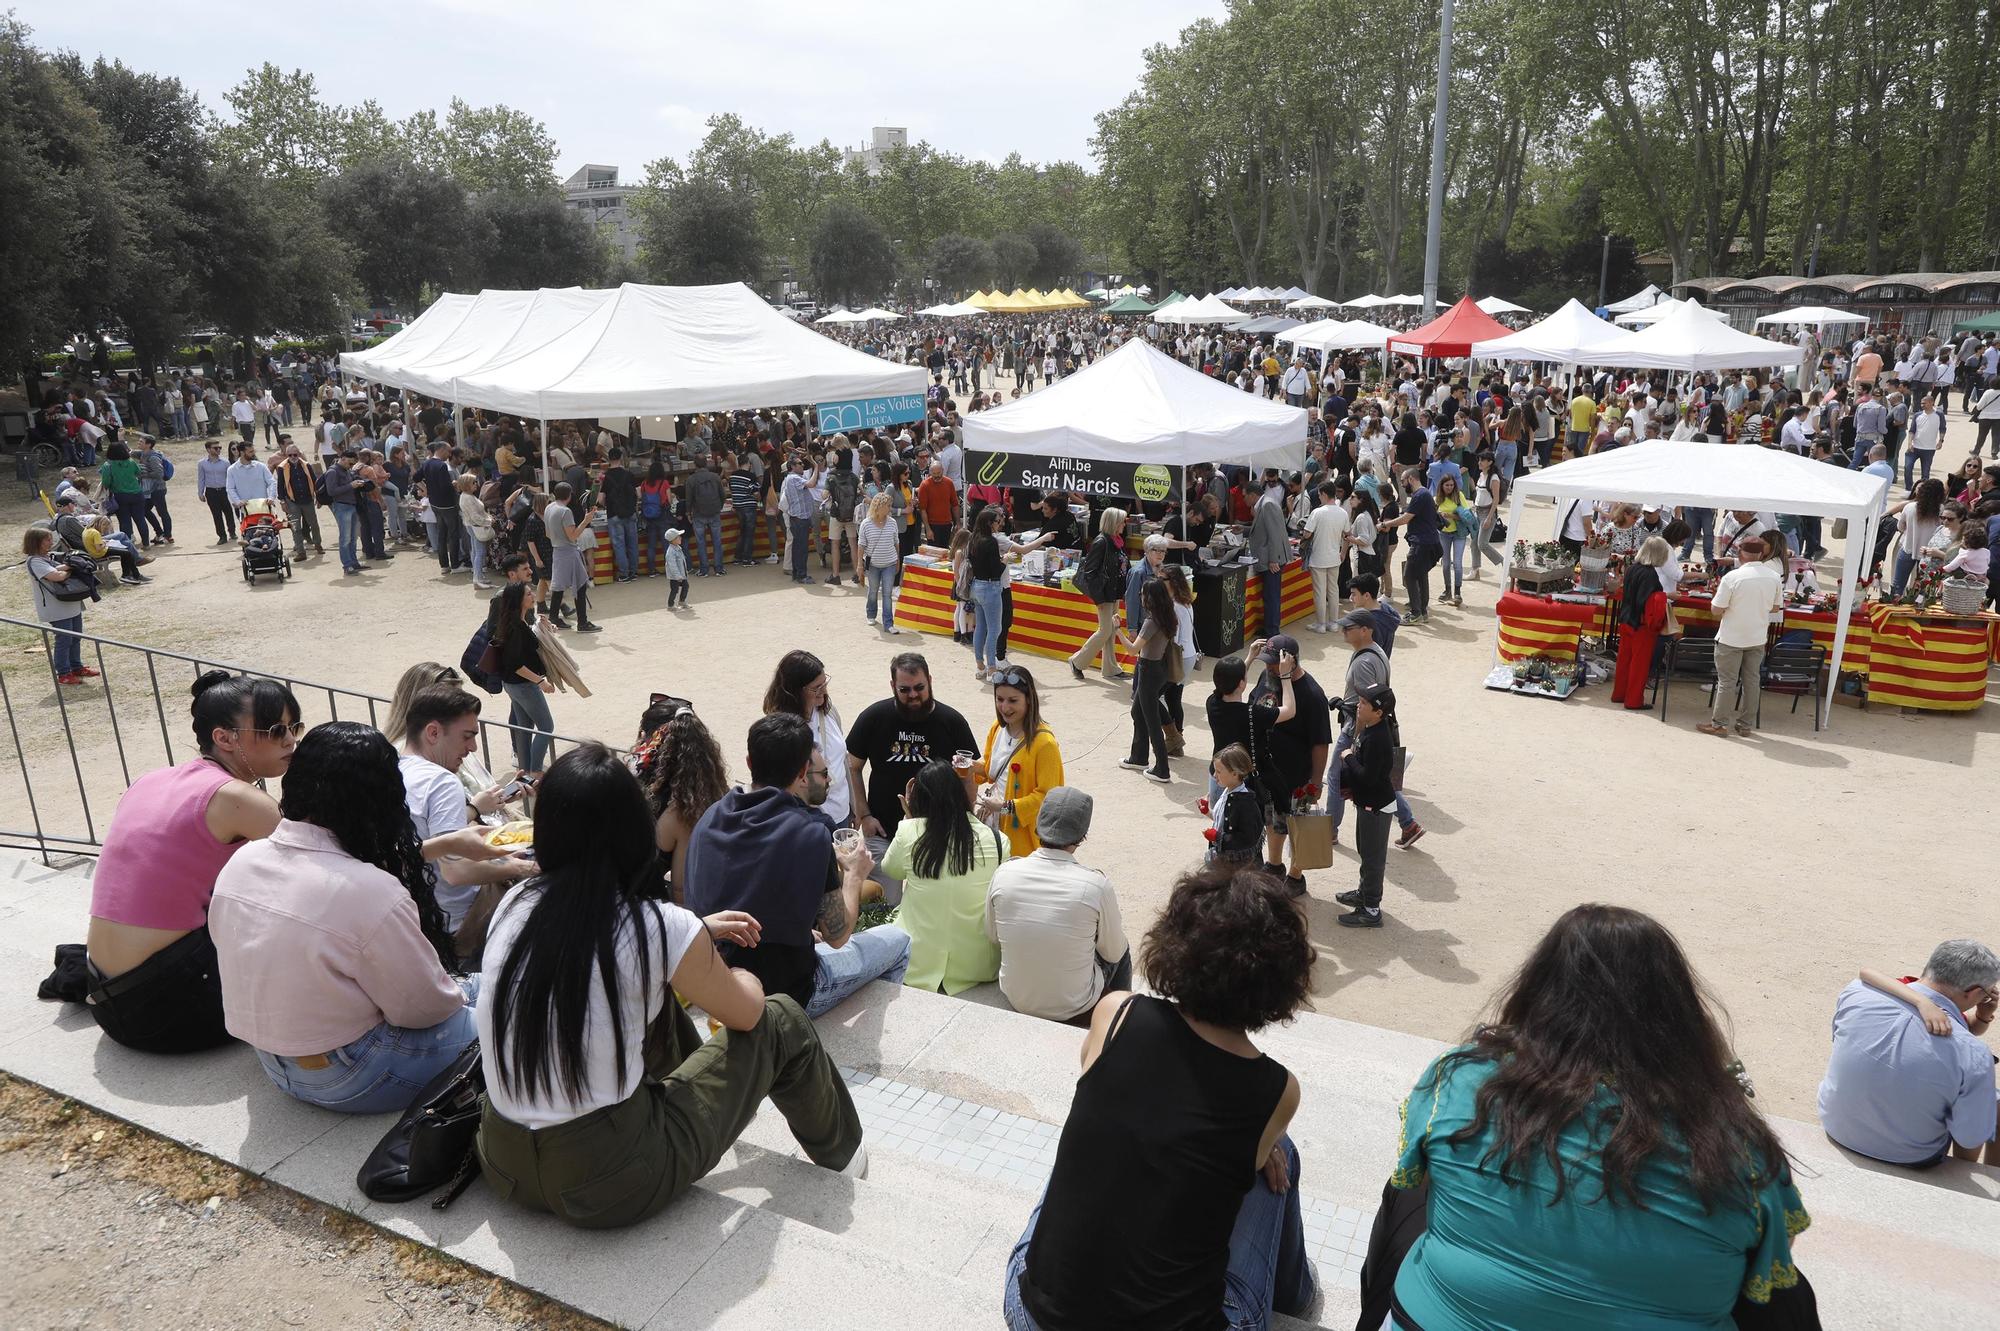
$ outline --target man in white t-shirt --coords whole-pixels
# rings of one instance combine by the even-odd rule
[[[500,784],[470,796],[456,774],[462,763],[478,746],[480,700],[457,685],[441,684],[419,689],[406,713],[403,753],[399,761],[409,813],[419,842],[469,826],[473,809],[484,815],[500,805],[506,787]],[[450,857],[425,866],[448,929],[457,939],[460,962],[476,967],[482,950],[486,924],[507,887],[536,870],[533,860],[511,855],[477,862]],[[475,931],[464,931],[469,918]]]
[[[1736,543],[1738,566],[1720,580],[1710,606],[1718,616],[1715,652],[1716,680],[1711,719],[1696,727],[1705,734],[1726,735],[1732,725],[1737,735],[1748,737],[1752,732],[1747,718],[1754,703],[1772,614],[1778,609],[1782,584],[1776,572],[1763,560],[1768,546],[1759,537],[1748,537]]]
[[[1338,614],[1340,598],[1339,578],[1350,522],[1346,509],[1335,500],[1335,484],[1328,480],[1317,487],[1320,503],[1311,511],[1304,525],[1304,533],[1311,541],[1306,561],[1312,577],[1316,617],[1307,627],[1314,632],[1330,632]]]

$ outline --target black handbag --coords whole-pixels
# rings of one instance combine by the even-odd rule
[[[357,1188],[371,1200],[397,1202],[412,1200],[435,1188],[446,1188],[433,1203],[433,1209],[443,1210],[464,1191],[479,1168],[475,1146],[483,1105],[484,1082],[479,1041],[474,1041],[444,1070],[431,1080],[392,1128],[376,1143],[357,1175]]]

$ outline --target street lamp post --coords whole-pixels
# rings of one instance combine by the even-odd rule
[[[1809,263],[1808,278],[1816,278],[1823,227],[1823,223],[1816,221],[1815,226],[1813,243]]]
[[[1436,314],[1440,260],[1448,95],[1448,82],[1450,74],[1454,0],[1442,0],[1436,82],[1423,293],[1423,311],[1427,320]]]

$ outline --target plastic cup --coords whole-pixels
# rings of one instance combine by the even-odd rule
[[[978,755],[970,751],[961,750],[954,753],[952,760],[953,767],[962,772],[970,769],[977,761]]]
[[[858,829],[850,827],[844,827],[833,830],[832,841],[836,851],[847,851],[862,841],[862,834]]]

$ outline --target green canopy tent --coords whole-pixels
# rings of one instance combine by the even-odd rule
[[[1185,294],[1175,290],[1153,308],[1163,309],[1170,305],[1189,299]]]
[[[1122,298],[1104,309],[1104,313],[1115,315],[1150,313],[1157,307],[1134,294]]]
[[[1958,322],[1954,326],[1954,333],[1975,332],[2000,332],[2000,310],[1971,319]]]

